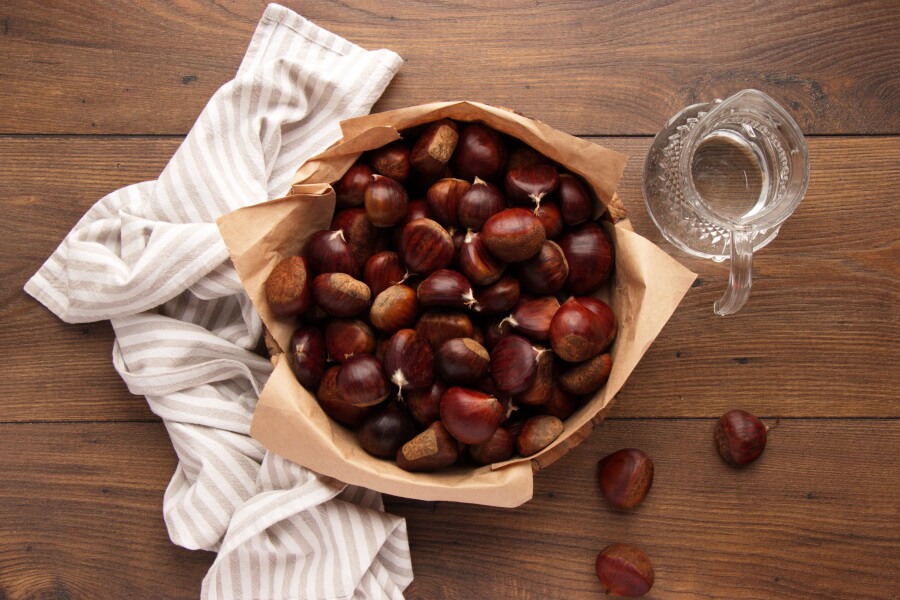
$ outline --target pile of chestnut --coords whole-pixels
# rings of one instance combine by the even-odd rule
[[[376,457],[395,459],[400,467],[414,472],[442,469],[464,458],[480,465],[538,453],[563,433],[563,421],[607,381],[612,364],[608,349],[617,332],[617,320],[608,304],[591,296],[609,281],[613,267],[613,244],[602,226],[593,220],[596,202],[584,182],[536,151],[481,124],[442,120],[404,133],[404,139],[364,154],[335,184],[337,210],[329,230],[310,235],[300,256],[286,257],[273,270],[265,286],[270,310],[281,318],[299,317],[290,350],[293,369],[300,383],[315,393],[324,411],[339,423],[357,430],[360,447]]]

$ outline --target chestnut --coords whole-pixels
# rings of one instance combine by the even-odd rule
[[[459,456],[459,444],[451,435],[440,421],[435,421],[425,430],[408,442],[397,452],[396,459],[397,465],[402,469],[414,472],[435,471],[449,466],[456,462]]]
[[[598,480],[601,493],[612,506],[622,509],[632,509],[642,502],[646,496],[653,482],[654,466],[650,457],[642,451],[634,448],[626,448],[609,454],[598,462]]]
[[[559,376],[559,385],[565,391],[576,395],[590,394],[598,390],[606,383],[612,368],[612,362],[611,357],[607,352],[584,362],[575,365]]]
[[[757,417],[748,412],[736,409],[725,413],[718,421],[715,428],[714,435],[718,452],[725,461],[733,465],[742,466],[750,463],[757,459],[764,449],[767,441],[767,428]]]
[[[520,285],[518,280],[512,276],[506,275],[489,285],[475,290],[475,299],[480,310],[484,314],[496,315],[505,313],[513,308],[519,300],[520,294]]]
[[[506,208],[506,201],[498,188],[492,184],[476,177],[473,183],[460,199],[458,206],[458,221],[463,227],[477,231],[481,229],[488,218],[498,213]]]
[[[557,243],[547,239],[542,245],[538,253],[518,265],[517,274],[521,285],[529,292],[540,295],[555,294],[561,290],[569,274],[569,266],[562,250]]]
[[[430,174],[436,174],[441,173],[448,163],[456,147],[459,137],[457,124],[448,119],[441,119],[430,124],[415,143],[410,154],[410,163],[413,168],[423,173]]]
[[[536,377],[539,356],[548,350],[536,349],[531,342],[522,337],[515,335],[508,335],[496,342],[490,354],[490,373],[497,387],[501,393],[512,395],[524,392],[530,387]]]
[[[388,287],[377,295],[373,303],[369,315],[370,321],[374,327],[381,331],[389,333],[411,326],[415,322],[418,315],[419,305],[415,290],[406,285],[399,284]]]
[[[564,225],[560,209],[555,202],[545,200],[534,211],[535,216],[540,220],[545,230],[546,239],[556,239],[564,231]]]
[[[374,352],[376,347],[376,340],[372,330],[364,321],[357,319],[332,319],[326,327],[324,338],[325,347],[329,359],[336,362],[343,362],[350,357],[357,354],[370,354]]]
[[[388,344],[385,349],[383,362],[385,369],[393,384],[398,387],[401,395],[408,390],[419,390],[427,388],[431,385],[434,379],[434,353],[429,343],[412,329],[401,329],[392,335]]]
[[[543,414],[555,416],[561,420],[564,420],[571,416],[579,406],[578,397],[565,391],[558,387],[554,387],[551,392],[550,399],[536,408],[538,414]]]
[[[542,164],[553,164],[551,160],[538,152],[529,146],[522,145],[516,148],[510,153],[507,167],[509,171],[522,167],[529,167]]]
[[[507,319],[514,329],[531,339],[538,341],[548,340],[550,336],[550,328],[552,320],[560,306],[558,300],[553,296],[546,296],[529,300],[520,301]]]
[[[459,177],[468,180],[472,180],[476,177],[489,180],[499,176],[507,162],[507,153],[505,145],[499,133],[489,127],[473,123],[465,125],[460,133],[453,161],[455,169]]]
[[[526,420],[522,425],[516,437],[516,445],[520,455],[526,457],[534,455],[547,447],[561,435],[564,429],[564,425],[561,420],[553,416],[545,415],[537,415]]]
[[[370,167],[361,162],[357,162],[348,169],[338,182],[335,183],[334,187],[336,198],[336,207],[339,209],[351,207],[358,207],[363,205],[365,189],[372,180],[373,172]]]
[[[408,179],[410,170],[410,150],[401,142],[397,141],[388,144],[380,148],[373,150],[369,153],[369,163],[374,171],[378,174],[392,179],[398,182],[404,182]]]
[[[318,328],[301,326],[295,330],[292,336],[290,345],[293,371],[299,382],[309,390],[315,390],[318,386],[323,375],[326,361],[326,348],[322,333]]]
[[[410,202],[408,208],[406,217],[401,222],[402,225],[417,219],[423,218],[432,219],[434,218],[432,211],[426,200],[422,199],[418,199]]]
[[[469,446],[468,450],[470,455],[478,464],[485,465],[502,462],[511,458],[515,450],[515,443],[514,438],[510,431],[502,427],[498,427],[488,440],[479,444]]]
[[[390,227],[400,222],[406,215],[409,202],[406,190],[396,181],[389,177],[374,175],[373,180],[365,190],[365,207],[368,218],[376,227]]]
[[[316,274],[336,272],[346,273],[355,277],[358,271],[358,265],[351,247],[345,238],[343,230],[334,231],[324,230],[313,233],[307,241],[304,250],[304,255],[311,270]]]
[[[603,325],[604,334],[606,338],[602,349],[606,349],[614,339],[617,333],[617,320],[610,306],[605,302],[599,299],[588,296],[577,297],[576,300],[600,318]]]
[[[470,338],[453,338],[442,343],[437,349],[435,357],[435,369],[439,377],[447,384],[472,385],[489,373],[490,357],[487,351],[481,344]]]
[[[569,275],[565,286],[569,292],[575,295],[585,295],[593,293],[609,278],[613,267],[613,245],[607,233],[600,225],[590,221],[566,230],[557,241],[563,251],[569,266]]]
[[[447,388],[444,383],[437,379],[428,387],[421,390],[412,390],[406,395],[405,400],[408,410],[415,420],[421,425],[426,426],[440,419],[440,401]]]
[[[542,199],[549,194],[553,193],[558,188],[560,180],[558,172],[555,166],[547,164],[540,164],[524,167],[518,167],[507,171],[505,178],[505,190],[507,198],[514,204],[540,206]]]
[[[398,450],[417,434],[417,426],[412,418],[394,402],[380,411],[369,417],[361,426],[358,432],[358,438],[360,445],[367,453],[380,458],[394,458]]]
[[[312,283],[312,296],[317,306],[321,307],[328,314],[335,317],[353,317],[366,309],[371,298],[370,290],[366,284],[345,273],[324,273],[316,277]]]
[[[344,401],[338,394],[336,382],[340,366],[333,366],[326,371],[318,387],[316,395],[319,404],[327,415],[342,425],[355,429],[359,427],[375,410],[375,406],[355,406]]]
[[[634,547],[623,544],[613,544],[603,549],[598,555],[595,566],[597,576],[607,595],[636,598],[647,594],[653,586],[654,580],[654,571],[650,561],[644,552]]]
[[[545,349],[536,347],[538,351],[537,362],[537,367],[534,379],[528,389],[516,395],[514,399],[518,403],[523,405],[534,406],[545,404],[550,401],[554,386],[554,361],[553,354]]]
[[[373,296],[375,297],[390,286],[404,282],[407,274],[401,263],[399,255],[392,251],[384,251],[375,254],[366,261],[363,271],[363,280],[369,287]]]
[[[457,227],[460,223],[458,214],[461,197],[470,189],[470,184],[465,180],[454,178],[444,178],[433,184],[427,191],[426,199],[436,221],[444,227]]]
[[[556,312],[550,324],[550,342],[555,353],[562,359],[569,362],[583,362],[599,354],[606,346],[608,333],[601,318],[574,298],[569,298]]]
[[[372,355],[364,354],[358,354],[349,358],[341,365],[336,378],[336,389],[338,394],[344,401],[357,406],[369,406],[381,403],[389,395],[389,386],[381,362]]]
[[[539,251],[543,242],[546,238],[544,228],[540,221],[531,211],[521,208],[512,208],[501,211],[489,218],[484,225],[482,232],[486,246],[493,255],[505,262],[520,262],[532,257]]]
[[[498,427],[505,414],[505,410],[498,399],[482,392],[461,387],[450,387],[442,397],[440,407],[441,421],[453,437],[464,444],[477,444],[487,441]]]
[[[506,265],[495,258],[487,249],[482,234],[468,230],[458,251],[458,258],[460,269],[475,285],[489,285],[497,281],[503,275]]]
[[[360,269],[370,257],[374,254],[381,241],[381,233],[367,217],[365,207],[344,209],[336,213],[331,224],[331,230],[342,230],[346,241],[350,246]]]
[[[484,345],[489,349],[493,349],[499,340],[513,332],[512,325],[505,319],[497,319],[489,323],[485,329],[485,341]]]
[[[460,273],[447,269],[440,269],[430,274],[422,281],[417,290],[417,295],[421,306],[430,307],[472,308],[478,310],[472,288],[468,280]]]
[[[402,230],[399,248],[399,253],[408,270],[413,273],[425,275],[449,265],[454,258],[454,246],[452,236],[438,223],[430,219],[417,219],[406,224]]]
[[[591,195],[584,183],[577,177],[570,174],[560,174],[560,181],[557,194],[563,221],[569,226],[575,226],[592,218],[594,210],[594,203]]]
[[[298,315],[307,311],[311,305],[311,297],[309,279],[309,273],[306,260],[298,256],[291,256],[280,261],[273,269],[266,280],[265,293],[268,305],[272,312],[279,317],[288,317]]]
[[[432,310],[426,312],[418,319],[415,329],[422,336],[435,348],[439,347],[444,341],[454,338],[461,338],[472,337],[474,330],[474,325],[466,314],[458,312],[449,312]]]

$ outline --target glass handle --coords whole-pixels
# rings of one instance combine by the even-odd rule
[[[753,256],[752,233],[745,231],[731,231],[731,262],[728,286],[722,298],[714,304],[714,312],[720,316],[724,316],[736,313],[743,307],[749,297],[752,284],[752,262]]]

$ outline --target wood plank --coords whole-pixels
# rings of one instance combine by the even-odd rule
[[[723,465],[711,446],[712,420],[646,420],[607,421],[584,444],[536,477],[535,499],[515,510],[388,499],[388,511],[407,517],[416,579],[408,591],[409,599],[529,598],[597,598],[600,590],[592,571],[595,554],[608,543],[625,542],[644,547],[653,561],[658,581],[648,598],[682,599],[707,598],[885,599],[893,596],[900,584],[898,463],[888,451],[900,442],[898,421],[788,419],[771,422],[769,447],[757,463],[740,472]],[[0,452],[9,467],[0,482],[0,517],[5,526],[0,541],[0,598],[194,598],[213,555],[176,548],[165,536],[160,499],[176,462],[161,423],[129,423],[125,424],[0,424]],[[655,484],[646,501],[630,515],[608,509],[594,487],[595,461],[624,445],[645,449],[656,462]]]
[[[318,24],[367,48],[391,47],[408,61],[377,107],[387,109],[440,100],[471,99],[511,107],[575,134],[654,134],[671,115],[686,104],[725,96],[748,86],[763,89],[789,108],[808,133],[900,133],[900,80],[898,74],[900,3],[879,1],[857,2],[826,0],[768,5],[703,2],[612,2],[522,3],[511,0],[446,4],[401,0],[353,0],[339,3],[291,0],[284,3]],[[0,132],[26,133],[185,133],[214,91],[233,76],[264,7],[261,3],[221,3],[204,0],[175,3],[150,0],[81,3],[58,0],[29,0],[5,4],[1,11]]]
[[[898,416],[896,390],[900,388],[900,375],[892,368],[899,332],[896,312],[897,226],[894,185],[900,175],[900,138],[815,138],[811,138],[812,182],[806,199],[772,244],[757,256],[753,297],[740,314],[725,319],[715,316],[710,308],[725,288],[727,266],[685,257],[668,245],[650,222],[641,200],[640,175],[648,138],[606,138],[598,141],[632,156],[620,189],[638,232],[650,238],[700,274],[700,283],[689,293],[621,393],[613,416],[716,416],[737,404],[762,415],[805,416]],[[7,165],[8,177],[0,182],[0,203],[6,216],[0,223],[0,252],[5,258],[0,277],[3,305],[0,312],[6,326],[0,333],[0,346],[9,358],[0,365],[0,375],[6,383],[5,400],[0,405],[0,421],[43,420],[128,420],[153,418],[142,399],[130,396],[109,362],[112,334],[107,323],[72,326],[61,323],[20,289],[87,208],[98,198],[117,187],[156,176],[179,140],[154,138],[7,138],[0,139],[0,163]]]

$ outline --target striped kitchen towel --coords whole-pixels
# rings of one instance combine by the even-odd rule
[[[110,319],[116,334],[112,361],[132,392],[145,395],[152,410],[163,419],[180,461],[163,499],[163,513],[172,542],[185,547],[219,552],[201,587],[203,599],[401,598],[412,576],[405,520],[384,513],[380,495],[311,472],[269,453],[248,435],[256,399],[272,369],[268,360],[254,353],[262,332],[261,322],[242,287],[214,222],[217,217],[241,207],[285,195],[297,167],[340,137],[339,121],[368,113],[403,62],[388,50],[365,51],[278,5],[267,7],[235,78],[216,92],[158,180],[136,184],[110,194],[93,205],[24,289],[65,321],[73,323]]]

